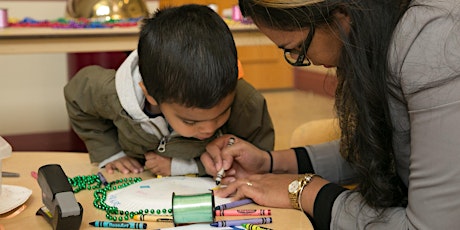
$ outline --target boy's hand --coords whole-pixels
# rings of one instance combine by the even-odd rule
[[[164,176],[170,176],[171,174],[171,158],[161,156],[153,152],[147,152],[145,155],[146,162],[145,163],[145,169],[146,169],[150,171],[154,174]]]
[[[124,174],[133,173],[139,173],[143,172],[143,168],[141,164],[135,159],[127,156],[121,158],[111,162],[105,165],[106,172],[110,174],[113,174],[114,170],[118,170],[120,172]]]

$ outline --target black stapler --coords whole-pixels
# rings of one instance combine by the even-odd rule
[[[54,230],[79,230],[82,221],[83,211],[81,204],[77,202],[71,186],[66,175],[59,164],[49,164],[49,165],[45,165],[39,168],[37,180],[42,191],[42,199],[44,206],[37,211],[36,215],[42,215],[51,225]]]

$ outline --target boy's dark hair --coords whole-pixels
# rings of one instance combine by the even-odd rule
[[[207,6],[191,4],[177,7],[173,7],[157,10],[151,18],[144,19],[138,44],[139,68],[145,86],[149,94],[159,103],[176,103],[188,107],[195,107],[205,109],[211,108],[235,90],[238,77],[237,52],[233,37],[227,25],[220,16]]]

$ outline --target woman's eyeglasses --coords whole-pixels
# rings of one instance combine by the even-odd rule
[[[302,45],[300,50],[292,49],[284,49],[284,56],[286,61],[293,66],[307,66],[311,65],[311,64],[310,60],[306,57],[307,52],[313,37],[315,30],[315,28],[313,24],[311,24],[310,29],[310,30],[307,37],[304,41]],[[297,59],[295,58],[293,57],[297,57]]]

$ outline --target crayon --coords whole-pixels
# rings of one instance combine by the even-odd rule
[[[101,172],[98,172],[97,174],[100,180],[105,187],[106,185],[107,187],[108,183],[106,179]]]
[[[46,218],[49,219],[51,219],[53,216],[50,211],[46,206],[42,206],[36,213],[36,215],[41,215]]]
[[[18,173],[12,172],[8,172],[2,171],[1,174],[2,172],[2,177],[18,177],[21,175]]]
[[[217,190],[221,188],[221,185],[218,185],[214,187],[208,190],[212,191]]]
[[[216,178],[216,185],[219,185],[223,176],[224,176],[225,172],[223,166],[218,172]],[[231,139],[230,137],[227,145],[228,147],[233,145],[235,141],[235,140],[232,136]]]
[[[269,209],[249,209],[231,210],[226,209],[222,210],[216,210],[215,213],[216,216],[270,216],[271,214],[271,210]]]
[[[228,209],[240,206],[247,204],[253,203],[252,199],[247,199],[249,198],[245,199],[244,199],[228,203],[220,205],[215,207],[215,210],[221,210]]]
[[[133,219],[138,221],[142,221],[159,222],[173,222],[173,220],[172,216],[168,215],[152,215],[142,214],[138,214],[133,216]]]
[[[216,185],[219,185],[221,181],[222,177],[223,177],[225,172],[223,166],[218,172],[216,178]]]
[[[39,178],[38,177],[38,173],[34,171],[31,171],[31,176],[35,179]]]
[[[147,224],[146,223],[128,222],[119,222],[101,221],[96,221],[88,223],[92,226],[96,227],[115,228],[137,229],[145,229],[147,228]]]
[[[243,227],[247,230],[272,230],[271,228],[267,228],[265,227],[252,224],[242,224]]]
[[[213,227],[220,227],[235,226],[245,224],[267,224],[272,223],[272,218],[270,217],[265,217],[261,218],[244,219],[234,220],[227,220],[217,221],[210,224]]]
[[[242,226],[231,226],[229,227],[233,229],[231,230],[244,230],[246,229]]]

